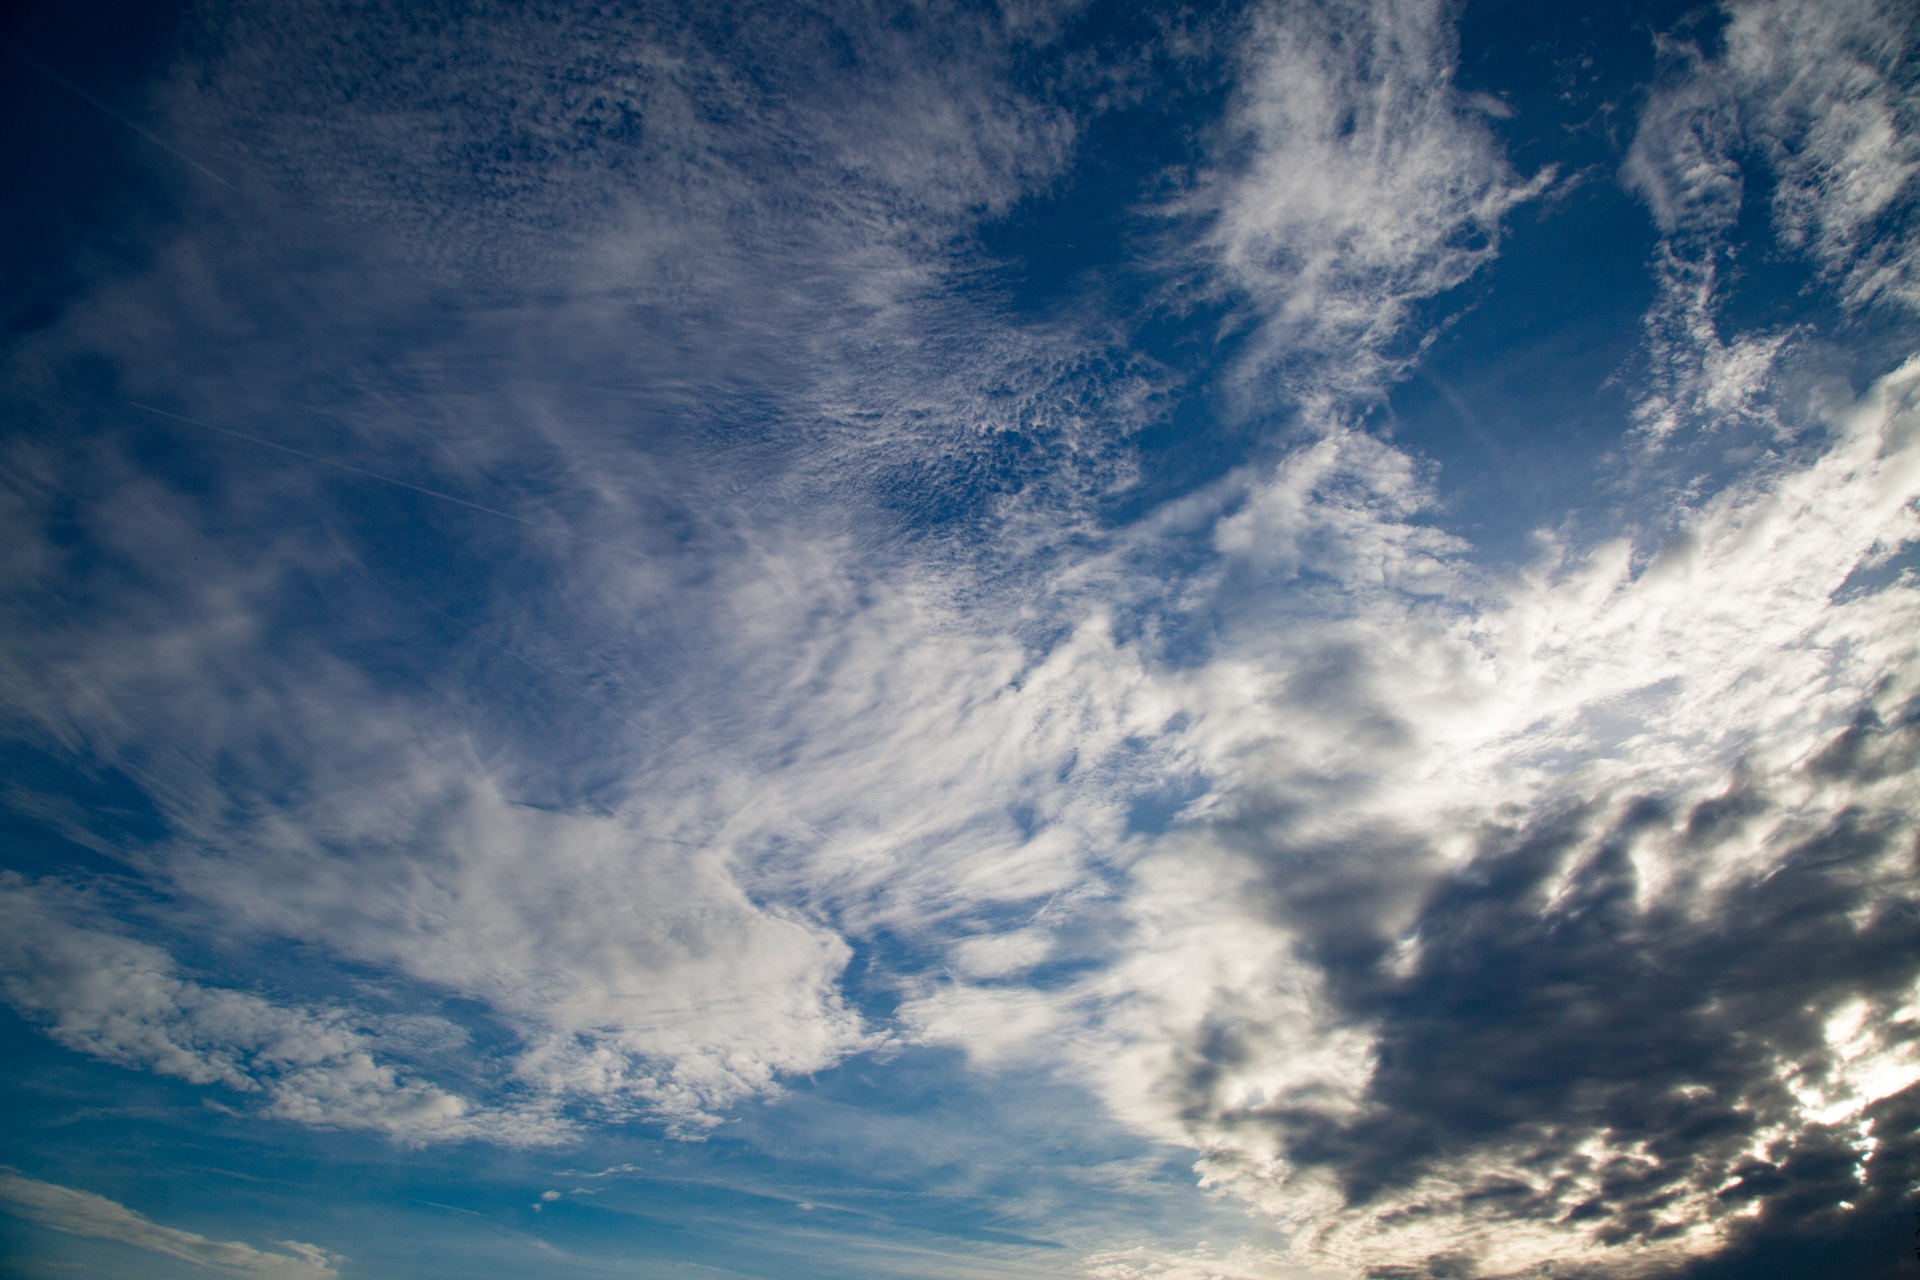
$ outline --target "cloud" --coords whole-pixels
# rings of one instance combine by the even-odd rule
[[[282,1252],[264,1251],[240,1242],[212,1240],[198,1234],[161,1226],[123,1205],[98,1195],[28,1178],[15,1171],[0,1166],[0,1199],[14,1212],[44,1226],[75,1235],[107,1239],[225,1273],[267,1280],[332,1280],[342,1259],[312,1245],[291,1241],[275,1242]]]
[[[955,231],[1057,172],[1074,132],[1064,113],[1012,88],[1007,70],[1021,51],[1051,38],[1053,24],[941,5],[893,20],[861,5],[802,11],[782,6],[643,5],[618,14],[564,1],[522,10],[451,14],[425,25],[397,6],[346,6],[318,0],[290,7],[237,3],[209,7],[198,16],[197,58],[182,63],[164,98],[171,114],[227,149],[236,168],[401,244],[409,258],[469,283],[597,289],[579,269],[601,273],[625,260],[620,284],[702,290],[704,274],[737,270],[743,243],[765,258],[871,251],[877,292],[910,263],[885,256],[942,224]],[[670,257],[697,244],[697,258]]]
[[[1811,10],[1782,3],[1733,4],[1721,59],[1755,144],[1764,152],[1777,178],[1772,204],[1776,228],[1784,244],[1804,250],[1835,284],[1844,302],[1855,307],[1881,301],[1910,309],[1920,308],[1920,250],[1914,249],[1916,177],[1920,172],[1920,86],[1911,70],[1919,32],[1911,11],[1897,4],[1855,0]]]
[[[1309,1228],[1313,1251],[1360,1266],[1451,1257],[1488,1275],[1585,1258],[1604,1274],[1661,1274],[1690,1253],[1716,1250],[1771,1199],[1830,1197],[1814,1213],[1898,1194],[1912,1167],[1878,1154],[1874,1122],[1920,1074],[1913,1048],[1915,966],[1886,957],[1911,954],[1901,884],[1911,872],[1910,778],[1868,800],[1844,780],[1839,790],[1785,815],[1763,782],[1667,812],[1659,795],[1622,796],[1608,812],[1537,821],[1489,845],[1430,899],[1416,921],[1419,955],[1408,974],[1352,1001],[1348,1011],[1380,1017],[1366,1094],[1351,1112],[1319,1120],[1298,1109],[1247,1107],[1233,1121],[1290,1131],[1287,1147],[1303,1165],[1333,1174],[1344,1209]],[[1646,844],[1712,845],[1745,836],[1778,861],[1714,890],[1649,892]],[[1909,731],[1875,734],[1882,750],[1910,753]],[[1766,779],[1783,790],[1801,778]]]
[[[1897,1185],[1903,1166],[1877,1156],[1873,1124],[1916,1078],[1908,1031],[1919,973],[1902,932],[1914,837],[1911,640],[1920,603],[1910,576],[1856,592],[1855,575],[1915,540],[1917,367],[1908,366],[1836,420],[1829,449],[1798,468],[1752,475],[1699,505],[1666,548],[1557,549],[1514,582],[1485,580],[1444,536],[1413,522],[1422,498],[1404,457],[1367,438],[1333,434],[1256,480],[1215,529],[1229,566],[1215,580],[1218,647],[1197,667],[1147,667],[1188,758],[1210,783],[1165,835],[1132,843],[1119,901],[1093,905],[1111,946],[1091,973],[1037,990],[977,979],[932,990],[902,1011],[926,1037],[967,1046],[981,1064],[1055,1061],[1145,1134],[1201,1148],[1203,1175],[1292,1223],[1298,1263],[1501,1275],[1556,1258],[1632,1275],[1719,1249],[1805,1190],[1807,1162],[1838,1159],[1834,1202]]]
[[[1712,1247],[1733,1136],[1758,1145],[1828,1142],[1828,1105],[1777,1100],[1781,1080],[1833,1068],[1812,1029],[1856,1006],[1866,957],[1884,954],[1910,847],[1911,775],[1902,764],[1880,765],[1870,786],[1818,763],[1860,736],[1902,760],[1915,606],[1910,581],[1836,602],[1850,574],[1915,537],[1912,367],[1888,379],[1848,419],[1832,452],[1800,472],[1744,482],[1704,506],[1688,533],[1637,572],[1621,547],[1482,616],[1482,637],[1432,637],[1453,652],[1452,692],[1491,694],[1480,712],[1385,696],[1399,729],[1352,770],[1385,785],[1342,797],[1337,822],[1297,793],[1220,831],[1260,868],[1296,949],[1319,973],[1321,1007],[1249,1019],[1222,983],[1220,1049],[1195,1036],[1194,1090],[1184,1102],[1234,1155],[1208,1166],[1213,1176],[1262,1178],[1276,1153],[1338,1173],[1327,1202],[1369,1206],[1364,1229],[1336,1213],[1322,1247],[1353,1262],[1464,1251],[1493,1274],[1578,1247],[1552,1231],[1529,1253],[1527,1224],[1558,1221],[1601,1245],[1684,1251]],[[1371,1022],[1374,1032],[1330,1083],[1270,1086],[1261,1076],[1316,1042],[1330,1050]],[[1893,1053],[1912,971],[1876,977],[1868,1025],[1894,1029],[1862,1054]],[[1777,1032],[1733,1006],[1731,966],[1745,964],[1755,1006],[1797,1010]],[[1661,1109],[1691,1089],[1720,1131],[1685,1150],[1686,1119]],[[1692,1034],[1751,1065],[1672,1062]],[[1637,1178],[1649,1205],[1684,1182],[1695,1199],[1667,1217],[1631,1204]],[[1368,1172],[1333,1134],[1378,1140],[1382,1172]],[[1396,1200],[1382,1190],[1431,1160],[1434,1181]],[[1444,1061],[1392,1036],[1396,1025],[1429,1027]],[[1449,1112],[1450,1135],[1421,1134],[1415,1119],[1427,1106]],[[1819,940],[1782,928],[1782,912],[1810,910]],[[1514,1127],[1542,1145],[1487,1158]],[[1375,1251],[1351,1240],[1372,1230],[1410,1233]],[[1274,1147],[1244,1137],[1268,1123],[1289,1136]],[[1515,1099],[1510,1116],[1473,1114],[1488,1099]],[[1640,1152],[1621,1135],[1635,1132],[1676,1149]],[[1286,1053],[1260,1047],[1282,1027],[1294,1027]],[[1566,1042],[1541,1041],[1540,1021],[1565,1028]],[[1346,700],[1339,721],[1366,724],[1364,710]],[[1526,1079],[1562,1092],[1528,1099]],[[1891,1067],[1880,1078],[1896,1093],[1905,1077]],[[1511,974],[1512,1012],[1496,1004]],[[1513,912],[1496,926],[1471,912]],[[1683,1224],[1663,1247],[1663,1222]]]
[[[205,11],[205,40],[160,98],[183,133],[227,139],[245,153],[257,226],[214,263],[186,235],[150,277],[102,290],[80,319],[14,359],[52,384],[78,352],[107,350],[138,386],[153,378],[202,418],[281,439],[252,415],[290,395],[364,408],[307,444],[459,492],[517,477],[500,510],[593,533],[545,547],[492,539],[521,529],[448,530],[433,550],[492,563],[550,557],[534,595],[481,604],[468,628],[435,600],[447,579],[381,563],[392,546],[333,529],[325,479],[224,456],[219,516],[131,467],[115,445],[18,459],[47,482],[17,515],[42,543],[44,499],[67,484],[86,492],[90,536],[111,549],[98,612],[70,627],[22,626],[8,680],[37,740],[136,771],[177,839],[136,851],[105,837],[194,913],[246,928],[253,944],[292,937],[484,1004],[514,1035],[512,1087],[607,1118],[656,1117],[695,1137],[726,1107],[875,1042],[837,990],[851,952],[812,896],[759,870],[771,842],[815,839],[780,789],[755,778],[759,699],[779,700],[783,645],[819,641],[780,626],[828,621],[794,587],[858,591],[863,574],[834,564],[845,529],[778,528],[799,501],[849,484],[918,498],[928,466],[1046,477],[1050,465],[1018,452],[1091,454],[1128,388],[1097,392],[1082,350],[1055,333],[1017,342],[934,293],[947,242],[1054,171],[1072,128],[1004,83],[1009,50],[1046,32],[965,18],[911,25],[778,11],[689,14],[674,6],[622,26],[581,10],[490,18],[436,35],[405,17],[315,5],[268,15],[241,5]],[[364,230],[348,259],[381,261],[378,297],[309,273],[328,334],[292,339],[314,316],[303,305],[257,330],[251,321],[287,272],[281,245],[314,228],[289,197]],[[442,258],[476,270],[507,331],[418,337],[398,386],[365,372],[395,359],[357,331],[363,320],[442,331],[434,288],[387,269],[395,259],[431,274]],[[437,675],[466,671],[491,724],[385,667],[339,660],[346,617],[414,631],[426,615]],[[509,349],[543,332],[582,367],[572,385],[626,384],[610,406],[538,385],[552,370]],[[512,368],[499,400],[448,389],[449,369]],[[773,415],[792,435],[729,433],[714,421]],[[645,352],[678,347],[688,358],[649,372]],[[299,598],[310,573],[337,607]],[[1084,392],[1076,405],[1043,391],[1063,380]],[[636,452],[633,416],[661,428]],[[169,300],[190,293],[207,305],[181,317]],[[53,552],[35,589],[69,567]],[[849,57],[868,74],[822,73]]]
[[[1642,114],[1621,176],[1647,203],[1663,236],[1653,265],[1660,294],[1644,320],[1655,389],[1638,408],[1641,430],[1657,445],[1690,424],[1716,430],[1765,412],[1758,403],[1789,334],[1755,334],[1727,342],[1716,323],[1723,300],[1728,236],[1736,224],[1746,193],[1746,176],[1739,161],[1744,140],[1739,106],[1720,79],[1701,72],[1699,52],[1690,46],[1669,44],[1662,51],[1684,68],[1653,94]]]
[[[200,911],[258,939],[295,938],[486,1005],[520,1038],[510,1070],[518,1091],[552,1106],[575,1100],[610,1116],[657,1115],[690,1137],[714,1123],[713,1110],[775,1087],[778,1075],[815,1071],[871,1041],[835,988],[849,949],[796,911],[752,902],[730,868],[729,827],[765,816],[736,779],[701,777],[682,763],[652,780],[663,789],[610,815],[557,813],[510,800],[462,744],[423,731],[422,719],[351,680],[327,693],[284,669],[275,715],[238,714],[222,723],[171,721],[200,750],[230,753],[224,779],[160,765],[169,788],[155,790],[182,840],[141,858]],[[516,1122],[418,1084],[397,1084],[370,1064],[380,1036],[346,1032],[336,1015],[317,1018],[174,979],[165,957],[139,944],[50,926],[18,934],[14,999],[50,1019],[63,1043],[203,1081],[249,1087],[235,1053],[251,1052],[250,1030],[205,1031],[206,1019],[296,1030],[327,1040],[308,1072],[275,1077],[274,1113],[323,1123],[373,1125],[409,1138],[511,1136]],[[118,661],[87,667],[88,682],[146,681],[133,651],[123,649]],[[343,1087],[353,1062],[369,1073],[366,1108],[314,1092]],[[525,1139],[565,1131],[556,1119],[509,1107],[529,1127]],[[276,684],[275,663],[247,655],[255,680]],[[39,909],[20,895],[16,914],[33,922]],[[175,685],[189,704],[203,683]],[[253,816],[237,824],[226,816],[237,806]]]
[[[235,220],[235,242],[209,258],[189,227],[146,276],[104,287],[63,327],[12,353],[22,387],[54,387],[93,352],[189,415],[281,441],[288,399],[318,406],[307,450],[451,493],[484,495],[511,476],[495,510],[586,535],[547,539],[464,510],[428,510],[424,562],[400,565],[378,514],[364,531],[341,526],[333,477],[240,450],[210,457],[221,491],[205,506],[132,462],[117,439],[15,445],[14,463],[37,481],[13,512],[24,541],[46,551],[23,589],[38,600],[92,579],[63,623],[21,607],[6,672],[21,735],[84,769],[100,763],[136,778],[170,835],[137,840],[77,813],[67,829],[172,894],[176,928],[240,929],[248,946],[292,939],[483,1005],[512,1038],[504,1088],[606,1119],[653,1118],[696,1137],[727,1107],[877,1042],[838,988],[852,952],[837,924],[1052,893],[1079,852],[1059,831],[1029,849],[1010,816],[955,804],[897,823],[910,790],[952,781],[871,732],[862,711],[1036,734],[1062,760],[1077,724],[1034,695],[975,703],[976,686],[1026,665],[1017,639],[939,631],[953,615],[860,561],[841,503],[924,500],[930,471],[1084,494],[1073,468],[1104,474],[1138,396],[1067,332],[1002,333],[990,312],[937,290],[952,239],[1056,170],[1070,124],[1006,85],[1009,51],[1047,33],[970,18],[924,26],[775,12],[657,13],[625,26],[573,11],[480,20],[437,35],[407,18],[314,5],[266,16],[242,5],[205,11],[204,39],[159,97],[182,136],[225,138],[244,152],[250,204],[201,217]],[[479,269],[496,321],[445,330],[443,280],[407,277],[438,254]],[[854,863],[891,838],[942,854],[873,903],[856,902]],[[79,494],[99,577],[50,546],[46,520],[63,492]],[[777,720],[806,680],[825,681],[816,748]],[[444,586],[527,570],[528,594],[449,601]],[[890,826],[863,832],[868,802],[846,769],[865,752]],[[810,885],[791,866],[826,821],[837,829]],[[286,242],[341,254],[337,275],[288,263]],[[854,659],[894,665],[901,685],[876,701]],[[579,367],[557,386],[529,340]],[[292,278],[313,294],[288,301],[269,282]],[[882,607],[837,612],[868,589]],[[822,74],[847,56],[869,74]],[[729,416],[791,432],[733,430]]]
[[[695,1138],[791,1079],[903,1041],[956,1047],[981,1072],[1057,1072],[1137,1133],[1198,1152],[1200,1176],[1288,1225],[1294,1253],[1107,1249],[1095,1274],[1266,1274],[1326,1265],[1387,1275],[1498,1274],[1559,1257],[1631,1275],[1723,1249],[1897,1185],[1916,973],[1902,915],[1911,839],[1916,584],[1897,558],[1918,532],[1914,366],[1806,423],[1771,403],[1782,334],[1718,335],[1719,258],[1750,181],[1731,157],[1756,126],[1732,60],[1773,28],[1742,8],[1721,58],[1676,51],[1627,165],[1665,237],[1652,335],[1672,356],[1642,421],[1753,414],[1803,446],[1676,504],[1670,530],[1575,545],[1545,535],[1535,563],[1497,577],[1443,523],[1424,464],[1344,417],[1418,350],[1420,310],[1496,253],[1502,216],[1523,197],[1478,106],[1457,94],[1444,7],[1284,4],[1250,16],[1215,165],[1181,208],[1206,217],[1197,259],[1260,326],[1247,366],[1299,411],[1293,442],[1120,529],[1088,514],[1124,480],[1159,374],[1066,323],[1022,324],[965,277],[967,231],[1057,173],[1073,123],[1007,83],[1026,32],[967,20],[950,64],[927,56],[938,30],[752,10],[597,27],[572,11],[466,20],[428,38],[381,13],[215,11],[212,48],[169,87],[171,110],[254,157],[254,180],[368,231],[344,279],[305,273],[313,297],[262,293],[298,215],[268,201],[223,262],[181,246],[12,357],[41,412],[97,358],[186,411],[585,534],[567,539],[170,434],[188,464],[169,479],[114,422],[14,447],[17,621],[4,630],[11,731],[86,778],[131,778],[156,817],[136,836],[104,806],[64,813],[68,831],[166,895],[150,927],[227,938],[230,957],[283,946],[474,1011],[501,1048],[473,1051],[467,1099],[410,1076],[397,1026],[317,997],[275,1002],[181,968],[46,882],[11,881],[10,999],[76,1051],[261,1096],[267,1113],[401,1136],[528,1141],[632,1119]],[[1865,197],[1801,219],[1808,246],[1840,245]],[[449,322],[440,308],[470,285],[491,305]],[[839,48],[864,74],[823,73]]]
[[[203,985],[179,976],[171,957],[156,947],[85,924],[81,899],[57,885],[32,883],[10,871],[0,878],[0,917],[6,921],[4,949],[0,949],[0,987],[10,1005],[65,1047],[116,1064],[262,1096],[261,1113],[274,1118],[333,1128],[374,1130],[405,1141],[476,1137],[512,1142],[552,1140],[552,1125],[533,1117],[495,1116],[425,1082],[402,1075],[376,1059],[377,1042],[337,1010],[287,1007],[248,993]]]
[[[1189,1250],[1173,1251],[1145,1245],[1102,1251],[1083,1260],[1084,1274],[1094,1280],[1295,1280],[1310,1275],[1272,1251],[1240,1246],[1219,1249],[1207,1241]]]
[[[1732,238],[1756,157],[1770,170],[1773,223],[1780,244],[1809,258],[1847,307],[1918,307],[1913,178],[1920,170],[1920,92],[1909,71],[1916,28],[1900,7],[1865,0],[1813,9],[1771,2],[1729,4],[1720,55],[1711,57],[1689,42],[1662,38],[1667,71],[1642,111],[1622,177],[1645,199],[1663,235],[1654,266],[1662,293],[1645,320],[1656,387],[1639,411],[1642,430],[1657,443],[1684,427],[1717,431],[1748,420],[1778,435],[1779,422],[1766,402],[1770,373],[1794,336],[1789,330],[1723,337],[1717,324],[1732,264]]]
[[[486,1003],[522,1036],[514,1075],[542,1095],[594,1102],[616,1115],[645,1112],[673,1119],[690,1135],[713,1123],[711,1111],[775,1086],[778,1075],[819,1070],[869,1040],[835,988],[849,953],[843,942],[796,913],[752,902],[727,866],[727,813],[702,808],[752,802],[741,795],[703,795],[700,779],[682,779],[694,804],[642,806],[613,819],[548,813],[510,802],[485,782],[416,757],[388,788],[360,794],[361,807],[342,812],[330,786],[332,815],[282,812],[264,835],[204,856],[177,855],[172,875],[196,897],[262,930],[317,941],[344,955]],[[281,879],[291,872],[301,879],[294,892]]]
[[[1255,7],[1240,45],[1239,68],[1219,162],[1192,200],[1215,219],[1205,243],[1231,287],[1244,291],[1258,314],[1257,364],[1288,371],[1291,390],[1316,396],[1367,394],[1385,386],[1416,344],[1406,331],[1416,304],[1461,283],[1497,252],[1502,216],[1552,179],[1549,171],[1530,184],[1517,181],[1479,112],[1454,88],[1455,34],[1444,4],[1342,3],[1279,3]]]

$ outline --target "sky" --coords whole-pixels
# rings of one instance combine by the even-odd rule
[[[0,1276],[404,1280],[636,1276],[692,1280],[1712,1280],[1913,1275],[1920,1139],[1920,12],[1900,0],[1552,5],[1424,0],[395,3],[389,0],[23,1],[0,13],[0,256]]]

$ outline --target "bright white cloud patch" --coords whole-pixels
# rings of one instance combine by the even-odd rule
[[[747,796],[702,796],[698,781],[660,779],[668,788],[686,787],[687,803],[647,805],[608,819],[555,815],[506,801],[484,780],[426,774],[418,762],[394,787],[359,795],[367,811],[280,815],[274,826],[297,839],[244,844],[219,857],[183,860],[181,882],[257,927],[322,942],[340,952],[484,1002],[512,1023],[526,1040],[513,1074],[541,1096],[578,1099],[616,1114],[666,1116],[690,1136],[713,1122],[712,1111],[774,1087],[777,1076],[821,1069],[869,1040],[835,988],[849,952],[843,942],[791,911],[755,906],[728,869],[726,803],[752,805]],[[302,891],[289,895],[281,882],[289,872],[301,877]]]
[[[1551,172],[1526,185],[1513,176],[1477,107],[1452,85],[1457,45],[1448,12],[1440,3],[1275,4],[1254,7],[1240,51],[1241,65],[1221,171],[1199,199],[1218,219],[1209,241],[1229,281],[1255,299],[1264,327],[1258,362],[1286,367],[1305,362],[1292,390],[1313,396],[1364,394],[1398,368],[1413,305],[1460,283],[1496,253],[1503,215],[1552,179]]]
[[[278,1119],[345,1129],[369,1129],[409,1141],[454,1137],[487,1137],[510,1142],[542,1139],[539,1123],[475,1112],[468,1102],[377,1061],[375,1041],[338,1010],[285,1007],[249,993],[207,986],[181,977],[170,957],[153,946],[84,925],[76,897],[56,886],[36,886],[9,872],[0,882],[0,913],[6,941],[0,950],[0,987],[10,1005],[68,1048],[121,1065],[262,1096],[264,1113]]]
[[[1902,7],[1865,0],[1813,7],[1769,2],[1731,4],[1719,56],[1709,57],[1693,44],[1669,40],[1664,51],[1674,67],[1642,113],[1623,176],[1646,199],[1664,236],[1655,267],[1663,295],[1647,321],[1656,371],[1665,382],[1639,410],[1643,428],[1657,441],[1685,425],[1712,430],[1753,416],[1768,421],[1764,400],[1773,364],[1794,335],[1781,331],[1724,336],[1718,328],[1728,272],[1735,268],[1730,236],[1749,192],[1771,177],[1773,221],[1783,248],[1804,253],[1837,288],[1846,306],[1920,306],[1910,197],[1920,165],[1920,89],[1912,70],[1919,31]],[[1766,158],[1767,171],[1747,173],[1754,152]]]
[[[701,783],[685,779],[689,804],[649,806],[616,818],[568,817],[506,802],[494,787],[404,738],[377,749],[364,718],[340,724],[335,708],[309,731],[353,733],[333,759],[374,765],[308,778],[313,807],[265,807],[259,821],[237,829],[184,805],[176,818],[202,832],[199,848],[169,851],[174,884],[260,936],[296,937],[489,1005],[523,1037],[511,1074],[531,1100],[508,1115],[468,1114],[468,1103],[374,1064],[378,1036],[348,1030],[341,1014],[310,1014],[174,978],[171,962],[151,947],[63,923],[24,884],[13,888],[9,1000],[50,1023],[57,1039],[111,1060],[244,1089],[269,1088],[272,1114],[314,1123],[377,1128],[411,1140],[483,1136],[535,1141],[567,1132],[554,1107],[578,1101],[598,1114],[660,1116],[689,1137],[714,1123],[712,1111],[774,1086],[778,1075],[817,1070],[870,1041],[835,990],[847,947],[791,911],[756,907],[731,876],[725,855],[727,795],[701,797]],[[232,801],[218,793],[197,797],[207,807]]]

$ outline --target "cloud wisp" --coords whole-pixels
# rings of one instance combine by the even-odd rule
[[[1271,555],[1275,574],[1325,581],[1321,607],[1224,575],[1248,611],[1205,667],[1155,672],[1158,706],[1185,721],[1180,752],[1211,785],[1163,836],[1133,841],[1106,965],[1048,992],[990,981],[945,987],[909,1009],[927,1035],[970,1046],[984,1066],[1016,1055],[1066,1061],[1143,1130],[1202,1147],[1204,1173],[1296,1221],[1302,1255],[1365,1265],[1451,1254],[1495,1274],[1582,1252],[1652,1268],[1718,1245],[1800,1143],[1836,1142],[1866,1158],[1873,1108],[1913,1082],[1903,1027],[1919,975],[1897,933],[1912,851],[1911,646],[1920,602],[1909,579],[1850,594],[1848,580],[1916,537],[1915,378],[1906,368],[1845,417],[1831,451],[1802,470],[1739,484],[1700,507],[1684,534],[1655,555],[1623,543],[1549,558],[1513,584],[1477,583],[1452,549],[1405,519],[1390,450],[1332,440],[1275,474],[1264,536],[1244,537],[1255,503],[1221,522],[1221,541]],[[1795,1010],[1766,1022],[1735,1009],[1737,988],[1756,1006]],[[1888,1186],[1899,1170],[1860,1164],[1856,1178]],[[1687,1107],[1713,1135],[1689,1149]],[[1781,912],[1813,913],[1791,930]]]
[[[1513,175],[1479,108],[1453,86],[1458,43],[1448,9],[1442,4],[1272,4],[1253,6],[1238,54],[1241,63],[1219,163],[1193,200],[1215,220],[1204,245],[1227,283],[1252,301],[1260,330],[1251,361],[1271,375],[1277,365],[1291,393],[1319,407],[1378,392],[1403,372],[1422,335],[1408,332],[1417,305],[1461,283],[1497,253],[1504,216],[1554,180],[1550,169],[1525,182]]]
[[[1724,337],[1719,329],[1729,273],[1737,269],[1732,234],[1751,187],[1768,199],[1779,246],[1808,259],[1849,310],[1879,306],[1911,312],[1918,304],[1911,190],[1920,166],[1920,90],[1912,75],[1917,34],[1912,15],[1898,7],[1864,0],[1812,9],[1758,0],[1728,5],[1720,52],[1711,57],[1688,40],[1664,40],[1669,70],[1643,110],[1623,176],[1647,202],[1663,235],[1654,268],[1662,294],[1646,321],[1658,387],[1640,408],[1641,429],[1656,443],[1683,428],[1721,430],[1748,420],[1779,430],[1767,403],[1770,374],[1795,334],[1781,329]]]
[[[217,1274],[251,1277],[255,1280],[335,1280],[341,1258],[312,1245],[291,1241],[276,1242],[276,1251],[262,1250],[241,1242],[214,1240],[195,1233],[162,1226],[119,1203],[98,1195],[25,1177],[13,1170],[0,1166],[0,1198],[9,1210],[34,1222],[68,1234],[110,1240],[213,1270]]]
[[[376,1042],[341,1010],[287,1007],[246,992],[210,987],[181,976],[170,956],[149,944],[89,927],[75,919],[92,915],[73,892],[8,873],[0,882],[0,913],[7,921],[3,987],[7,1002],[63,1046],[112,1063],[261,1097],[263,1115],[299,1123],[381,1132],[406,1142],[474,1136],[512,1143],[547,1139],[538,1118],[488,1115],[464,1100],[376,1061]]]

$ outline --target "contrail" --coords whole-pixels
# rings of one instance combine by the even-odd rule
[[[154,144],[223,186],[238,193],[239,188],[207,167],[128,118],[54,71],[8,43],[0,41],[1,47]]]
[[[646,559],[644,555],[631,549],[592,538],[562,526],[536,521],[439,491],[420,486],[343,462],[317,455],[286,445],[130,400],[131,407],[340,470],[517,523],[591,544],[637,559]]]

